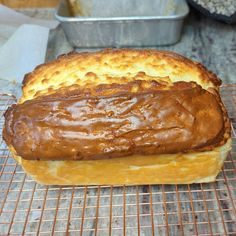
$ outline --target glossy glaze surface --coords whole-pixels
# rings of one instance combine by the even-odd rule
[[[4,137],[8,145],[13,145],[18,155],[25,159],[33,160],[37,159],[46,160],[80,160],[103,159],[129,156],[137,154],[147,155],[210,150],[224,143],[225,126],[223,110],[217,96],[205,90],[193,83],[184,82],[173,86],[166,89],[157,85],[132,92],[132,88],[126,85],[122,86],[112,95],[103,96],[98,94],[106,94],[106,90],[98,90],[95,96],[88,92],[86,96],[80,96],[74,92],[65,94],[59,93],[52,96],[36,99],[12,106],[5,115],[6,119]],[[112,83],[109,88],[118,87]]]

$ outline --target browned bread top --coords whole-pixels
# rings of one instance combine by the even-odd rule
[[[93,53],[74,53],[62,56],[57,60],[40,66],[25,77],[23,88],[23,95],[19,103],[9,108],[5,115],[6,120],[3,135],[8,145],[13,147],[17,154],[25,159],[58,160],[85,160],[123,157],[137,154],[148,155],[153,154],[191,152],[211,150],[218,146],[224,145],[230,137],[230,125],[228,117],[218,92],[220,81],[214,74],[208,71],[201,65],[174,53],[151,50],[135,50],[124,49],[120,50],[109,50]]]
[[[25,159],[58,160],[85,160],[111,158],[138,154],[147,155],[211,150],[217,146],[223,145],[229,139],[229,126],[226,113],[222,107],[219,97],[203,89],[195,83],[177,82],[166,90],[153,83],[151,88],[136,92],[131,92],[129,84],[114,89],[110,86],[97,91],[95,96],[90,93],[82,93],[76,94],[76,92],[50,95],[27,101],[10,108],[5,115],[6,121],[4,136],[6,142],[14,147],[18,155]],[[117,92],[110,94],[111,90]]]
[[[19,103],[44,95],[54,94],[58,89],[73,86],[79,86],[85,88],[92,88],[102,84],[125,84],[132,81],[137,80],[164,82],[170,84],[174,82],[183,81],[188,82],[193,81],[199,84],[202,88],[207,89],[211,87],[217,89],[221,82],[215,75],[207,70],[200,64],[192,61],[184,57],[172,52],[152,50],[144,50],[124,49],[114,50],[109,49],[98,52],[90,53],[78,53],[74,52],[66,55],[61,56],[56,60],[39,66],[32,72],[25,76],[23,88],[23,95]]]

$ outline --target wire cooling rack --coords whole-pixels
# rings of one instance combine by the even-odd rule
[[[5,144],[1,138],[0,153],[0,235],[174,235],[236,235],[236,144],[235,140],[236,120],[236,85],[224,85],[221,90],[222,97],[227,108],[232,124],[233,149],[224,164],[223,170],[219,175],[216,182],[208,184],[135,186],[131,187],[100,186],[72,187],[44,186],[36,183],[24,174],[22,169],[12,158]],[[8,106],[14,103],[14,99],[6,95],[0,95],[0,122],[1,130],[4,121],[3,114]]]

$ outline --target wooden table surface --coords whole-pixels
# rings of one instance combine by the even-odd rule
[[[56,7],[59,1],[60,0],[0,0],[0,3],[9,7],[16,8],[28,8],[37,7],[39,8]]]

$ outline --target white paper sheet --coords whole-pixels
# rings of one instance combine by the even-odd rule
[[[16,12],[16,11],[5,6],[0,4],[0,23],[4,25],[8,25],[19,26],[23,24],[33,24],[42,26],[47,27],[51,29],[55,28],[59,25],[58,21],[54,20],[50,20],[38,19],[26,16],[20,13]]]
[[[55,21],[37,19],[26,16],[2,5],[0,5],[0,93],[10,93],[19,98],[21,84],[25,74],[30,72],[38,65],[44,63],[46,52],[49,33],[49,30],[55,28],[59,23]]]
[[[49,30],[48,28],[39,26],[32,25],[28,25],[24,24],[25,25],[20,26],[12,36],[0,49],[0,78],[4,79],[13,80],[20,83],[25,74],[33,70],[35,66],[44,62],[47,45]]]

